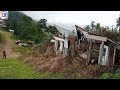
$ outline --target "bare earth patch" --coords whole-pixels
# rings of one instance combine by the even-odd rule
[[[5,31],[1,31],[0,29],[0,33],[4,36],[4,43],[0,45],[2,45],[2,50],[0,51],[4,50],[5,49],[6,50],[7,58],[17,58],[21,55],[20,54],[19,52],[14,52],[12,49],[13,46],[14,48],[15,44],[14,42],[16,41],[10,39],[10,36],[11,34]],[[1,51],[1,56],[2,56],[2,52]]]

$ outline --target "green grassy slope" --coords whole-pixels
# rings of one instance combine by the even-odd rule
[[[25,64],[18,60],[12,59],[5,59],[7,60],[0,59],[0,79],[64,79],[65,77],[63,75],[59,74],[52,74],[44,73],[46,74],[40,73],[39,73],[35,71],[29,66]]]
[[[44,73],[40,73],[35,70],[31,67],[29,65],[25,64],[22,61],[24,60],[20,60],[17,58],[16,60],[14,57],[12,58],[11,59],[8,55],[6,60],[2,59],[2,52],[3,46],[6,46],[6,44],[7,43],[4,43],[0,42],[0,79],[61,79],[66,78],[63,75],[59,74],[54,74]],[[10,47],[10,45],[7,45],[8,46],[5,48],[11,47],[11,51],[15,52],[13,53],[20,52],[22,54],[24,54],[28,49],[27,47],[23,47],[15,46],[15,42],[14,44],[13,38],[10,37],[8,32],[6,32],[2,30],[0,30],[0,32],[1,36],[5,36],[1,38],[2,40],[7,42],[8,44],[10,43],[12,43]],[[10,54],[13,55],[15,54]],[[14,39],[15,40],[15,37]]]

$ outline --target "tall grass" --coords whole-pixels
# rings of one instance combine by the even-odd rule
[[[25,64],[18,60],[14,59],[11,58],[11,59],[4,60],[0,59],[0,79],[64,79],[65,77],[64,76],[60,74],[56,74],[44,73],[40,73],[34,70],[33,69],[33,68],[29,66],[26,64]]]

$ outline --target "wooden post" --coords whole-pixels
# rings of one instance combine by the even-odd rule
[[[100,65],[102,61],[103,54],[104,50],[104,43],[103,40],[101,46],[100,44],[99,56],[98,61],[98,65]]]
[[[55,40],[54,48],[57,56],[58,53],[57,49],[58,47],[58,42],[59,41]]]
[[[80,46],[81,41],[82,40],[78,39],[79,43]]]
[[[91,50],[92,44],[92,40],[90,39],[89,47],[88,52],[87,61],[86,65],[87,64],[88,66],[91,60],[90,57],[91,59]]]
[[[114,46],[114,50],[113,59],[113,66],[115,64],[115,60],[116,48]]]

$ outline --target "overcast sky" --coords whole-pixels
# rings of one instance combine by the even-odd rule
[[[33,19],[40,20],[42,18],[48,19],[46,20],[50,23],[58,24],[56,23],[60,24],[58,23],[65,25],[76,25],[74,24],[81,25],[88,25],[92,22],[90,21],[94,21],[101,24],[101,25],[108,26],[114,25],[115,27],[116,23],[116,19],[119,17],[120,11],[21,11],[26,14],[27,14],[27,15],[32,17]]]

